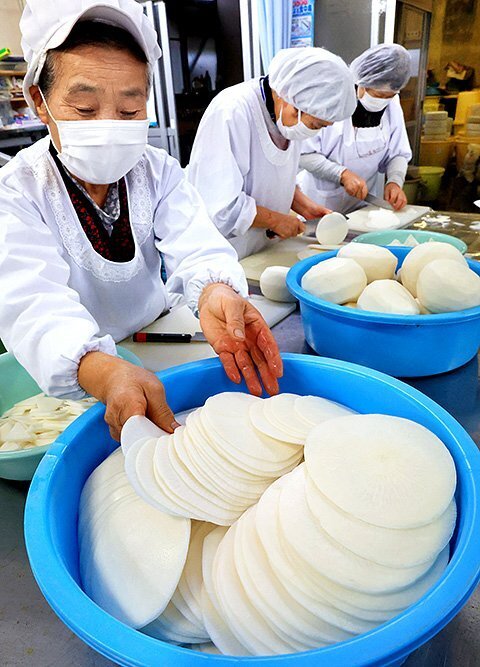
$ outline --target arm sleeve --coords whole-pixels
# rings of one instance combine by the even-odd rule
[[[22,194],[22,187],[10,175],[7,186],[6,179],[0,183],[0,317],[0,335],[6,346],[31,375],[46,394],[76,399],[84,397],[85,393],[78,383],[78,366],[82,357],[90,351],[100,351],[116,356],[115,343],[110,336],[99,337],[98,324],[80,302],[79,295],[67,285],[71,269],[60,255],[55,239],[45,223],[38,208]]]
[[[387,183],[392,182],[396,183],[402,188],[405,180],[408,162],[412,159],[412,153],[406,129],[403,112],[397,95],[389,107],[390,121],[390,134],[388,150],[386,155],[379,168],[379,172],[387,174]]]
[[[319,153],[301,154],[299,167],[308,171],[318,178],[332,182],[340,186],[341,175],[345,169],[345,167],[327,158]]]
[[[245,297],[249,294],[244,270],[239,263],[235,250],[216,228],[211,221],[199,193],[186,179],[177,161],[167,155],[160,201],[155,212],[155,227],[156,245],[163,258],[167,276],[166,286],[169,293],[183,295],[193,312],[197,312],[198,300],[205,286],[214,282],[223,282]]]
[[[406,158],[402,156],[396,156],[387,164],[387,168],[386,173],[387,178],[386,183],[395,183],[401,188],[403,188],[407,172],[408,162]]]
[[[187,172],[190,183],[196,187],[206,205],[209,216],[222,235],[227,239],[244,235],[252,226],[257,212],[255,200],[244,191],[244,176],[249,172],[250,136],[252,131],[245,111],[241,106],[236,109],[218,109],[218,103],[214,100],[202,119],[194,144]]]

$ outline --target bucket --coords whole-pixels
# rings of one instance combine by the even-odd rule
[[[408,204],[415,205],[417,201],[418,195],[418,191],[421,178],[415,178],[413,179],[409,179],[404,182],[403,190],[407,198]]]
[[[470,113],[470,108],[472,105],[480,103],[480,89],[474,89],[476,90],[460,92],[458,96],[455,117],[455,124],[465,124]]]
[[[434,166],[446,168],[453,154],[455,144],[450,139],[437,141],[432,141],[422,138],[421,143],[419,164],[425,166]]]
[[[0,415],[15,405],[16,403],[36,395],[42,391],[34,380],[15,358],[11,353],[5,353],[0,356]],[[31,480],[39,463],[51,445],[46,445],[12,451],[0,452],[0,478],[26,481]],[[119,346],[117,350],[118,356],[136,365],[141,367],[142,363],[138,357],[128,350]]]
[[[445,172],[445,168],[436,166],[420,166],[418,169],[418,173],[421,180],[421,185],[422,185],[420,197],[422,202],[433,202],[438,198],[440,191],[442,178]]]
[[[458,135],[455,140],[455,144],[456,162],[457,171],[460,172],[463,167],[464,161],[470,144],[476,145],[480,147],[480,137],[469,137],[465,135]]]
[[[427,315],[404,315],[372,312],[349,308],[325,301],[305,291],[301,286],[303,275],[316,264],[336,256],[336,252],[325,252],[297,263],[287,274],[287,287],[299,301],[306,341],[320,355],[365,365],[396,377],[421,377],[441,374],[456,369],[470,361],[477,354],[480,344],[480,306],[457,312]],[[388,249],[398,258],[400,267],[411,248],[392,246]],[[469,267],[480,276],[480,262],[467,260]]]
[[[235,667],[255,665],[262,667],[395,667],[402,665],[408,655],[440,631],[459,611],[473,591],[479,579],[480,527],[480,455],[474,442],[453,417],[422,393],[388,376],[351,364],[304,355],[284,354],[284,375],[280,382],[281,391],[302,394],[316,394],[344,404],[360,412],[378,412],[412,419],[434,432],[447,446],[455,462],[458,480],[456,497],[458,510],[457,528],[452,541],[450,562],[440,579],[418,602],[399,615],[370,632],[332,646],[295,654],[257,658],[237,658],[206,654],[162,642],[126,626],[101,609],[83,591],[80,585],[78,563],[77,522],[80,495],[88,475],[119,445],[110,438],[102,405],[95,406],[64,433],[41,463],[32,483],[25,509],[25,534],[27,550],[34,576],[47,600],[64,623],[84,641],[116,664],[125,667]],[[177,412],[202,405],[208,397],[222,391],[245,391],[245,385],[234,385],[228,381],[218,358],[188,364],[160,373],[171,408]]]

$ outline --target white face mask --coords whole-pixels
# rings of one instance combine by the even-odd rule
[[[292,141],[309,139],[317,135],[322,128],[316,129],[308,128],[301,119],[301,111],[298,109],[298,120],[296,125],[292,126],[284,126],[282,119],[283,107],[282,107],[279,118],[276,122],[278,129],[285,139]]]
[[[139,161],[145,151],[148,138],[149,120],[112,120],[58,121],[53,117],[42,93],[42,98],[50,116],[57,126],[62,149],[58,154],[59,159],[71,173],[79,179],[88,183],[105,185],[116,182],[128,173]]]
[[[393,98],[381,98],[373,97],[366,90],[360,100],[361,103],[367,111],[373,112],[377,112],[381,111],[387,107]]]

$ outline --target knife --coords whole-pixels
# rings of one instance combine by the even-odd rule
[[[369,192],[365,198],[365,201],[369,202],[369,203],[374,205],[388,210],[393,211],[395,210],[392,205],[383,199],[379,198]]]
[[[139,343],[204,343],[208,342],[204,334],[199,332],[194,334],[180,333],[150,333],[138,332],[133,334],[133,341]]]

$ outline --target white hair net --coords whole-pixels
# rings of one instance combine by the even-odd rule
[[[22,35],[22,47],[27,65],[27,73],[24,79],[24,95],[31,109],[35,111],[35,106],[29,91],[30,86],[37,83],[48,52],[64,43],[76,23],[81,20],[89,20],[102,21],[123,28],[133,36],[144,51],[151,67],[161,56],[161,51],[158,45],[158,39],[152,22],[145,16],[141,5],[133,0],[26,0],[25,6],[20,23]]]
[[[381,44],[368,49],[354,60],[350,66],[356,84],[362,87],[391,92],[398,92],[406,85],[411,75],[411,61],[409,53],[403,46],[396,44]]]
[[[346,119],[352,115],[356,107],[357,102],[352,75],[344,61],[339,57],[324,49],[312,47],[286,49],[279,51],[273,59],[269,68],[269,82],[272,89],[284,100],[303,112],[322,120],[334,122]]]

